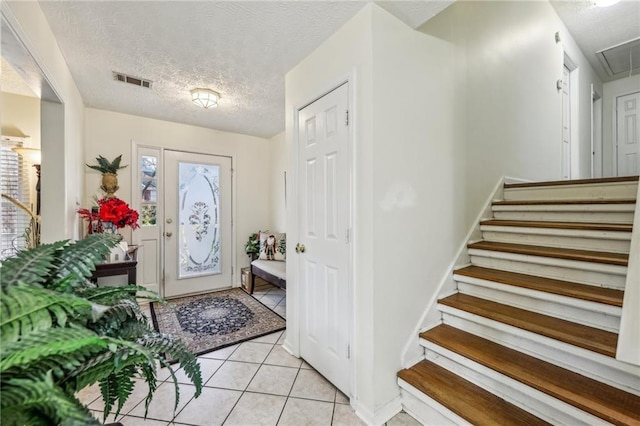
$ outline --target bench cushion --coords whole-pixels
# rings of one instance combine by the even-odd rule
[[[267,260],[262,260],[258,259],[251,262],[252,266],[262,270],[283,280],[286,280],[286,262],[271,261]]]

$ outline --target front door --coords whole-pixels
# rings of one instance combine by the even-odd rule
[[[165,201],[164,218],[164,296],[168,298],[204,292],[232,286],[232,257],[231,179],[231,158],[166,150],[164,154]]]
[[[563,125],[562,132],[562,179],[571,179],[571,117],[570,74],[569,69],[565,66],[563,70],[562,89],[562,121]]]
[[[636,92],[628,95],[617,97],[617,131],[618,169],[618,176],[634,176],[640,174],[640,92]]]
[[[299,111],[298,145],[299,196],[299,245],[297,260],[299,264],[300,314],[300,354],[308,363],[345,393],[349,394],[350,363],[349,358],[349,327],[351,315],[349,270],[350,262],[349,236],[350,208],[349,136],[347,116],[348,100],[348,85],[346,83]]]

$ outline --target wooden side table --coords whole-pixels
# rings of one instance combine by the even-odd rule
[[[126,261],[107,263],[96,264],[96,267],[90,280],[96,283],[98,278],[103,277],[122,275],[128,275],[128,284],[136,284],[136,269],[137,261],[133,260],[134,261]]]

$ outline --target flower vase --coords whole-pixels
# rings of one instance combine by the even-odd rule
[[[118,234],[117,229],[114,224],[113,222],[106,221],[102,221],[101,223],[102,227],[102,231],[103,233],[112,234]]]

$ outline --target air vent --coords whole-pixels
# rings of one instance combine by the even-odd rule
[[[114,80],[146,88],[151,88],[152,84],[152,81],[124,74],[123,73],[113,72]]]
[[[597,52],[596,53],[607,73],[612,77],[621,77],[628,76],[640,72],[640,38],[637,38]]]

